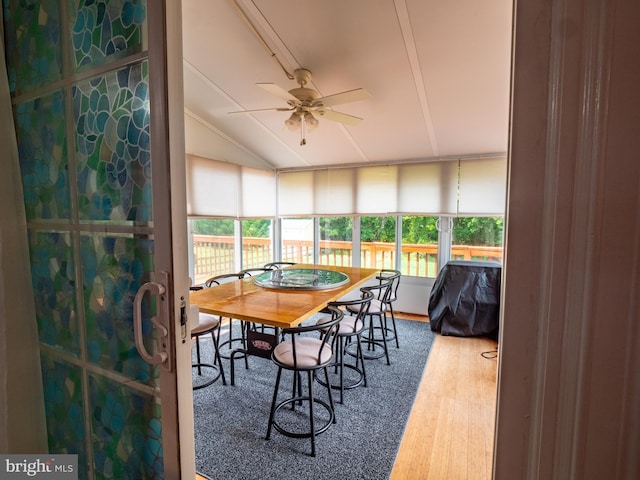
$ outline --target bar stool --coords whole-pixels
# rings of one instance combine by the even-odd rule
[[[361,288],[361,291],[367,291],[373,293],[373,298],[370,302],[368,311],[366,316],[369,318],[366,337],[361,342],[367,346],[366,350],[363,354],[365,359],[377,359],[385,356],[387,365],[390,365],[387,343],[386,327],[387,323],[386,312],[392,284],[392,280],[381,280],[379,284]],[[357,313],[359,307],[355,306],[347,306],[347,311],[353,314]],[[353,351],[353,347],[349,345],[346,352],[353,356],[357,355]],[[377,326],[374,321],[375,316],[378,320]]]
[[[240,278],[252,277],[275,269],[271,267],[267,267],[268,264],[263,267],[259,267],[249,268],[242,270],[239,273]],[[259,330],[263,333],[268,330],[276,331],[273,327],[263,325],[257,326],[253,323],[247,323],[246,328],[249,328],[255,331]]]
[[[196,353],[196,363],[192,363],[192,369],[195,367],[198,377],[203,376],[203,370],[212,370],[210,378],[201,383],[196,383],[192,386],[193,390],[204,388],[211,385],[221,377],[223,385],[226,385],[226,381],[219,351],[219,337],[221,321],[217,316],[204,313],[200,313],[199,318],[199,324],[191,330],[191,336],[195,339]],[[200,345],[200,336],[211,334],[213,345],[214,355],[214,359],[213,363],[203,362],[201,358]]]
[[[240,336],[234,336],[234,318],[228,318],[228,330],[229,334],[228,338],[223,341],[219,344],[220,355],[222,358],[229,359],[232,351],[234,350],[234,345],[239,343],[243,347],[246,345],[245,322],[240,321],[240,330],[238,334]],[[228,273],[226,274],[221,274],[210,278],[203,284],[204,288],[208,288],[234,281],[242,278],[241,273]],[[247,361],[245,357],[245,367],[248,367]]]
[[[373,298],[372,292],[361,289],[362,297],[358,299],[331,302],[327,305],[338,308],[349,307],[356,311],[355,315],[344,316],[343,320],[339,323],[336,346],[334,353],[334,375],[338,374],[338,381],[332,380],[331,388],[340,390],[340,396],[339,403],[343,404],[344,391],[355,388],[363,384],[367,386],[366,372],[361,338],[366,326],[365,322],[368,312],[370,303]],[[352,344],[354,337],[356,347],[355,364],[349,364],[345,363],[346,346]],[[355,379],[345,382],[345,369],[355,372]],[[331,315],[319,317],[316,324],[321,325],[331,320]],[[316,381],[326,387],[326,382],[316,376]]]
[[[301,326],[283,330],[284,340],[275,347],[272,353],[272,360],[278,368],[272,401],[266,437],[269,441],[272,427],[285,436],[296,438],[311,438],[311,456],[315,456],[316,449],[315,442],[316,436],[326,431],[332,424],[336,422],[331,387],[327,387],[329,403],[314,396],[314,373],[319,370],[323,370],[327,386],[329,382],[327,367],[333,362],[334,345],[340,322],[345,314],[336,307],[330,306],[331,320],[319,325]],[[309,406],[309,430],[295,431],[288,424],[285,429],[284,422],[278,420],[280,415],[284,416],[283,407],[290,406],[294,411],[296,404],[307,402]],[[277,403],[278,391],[283,370],[293,371],[293,389],[291,397]],[[322,407],[328,415],[328,419],[320,427],[316,427],[314,409],[316,405]],[[302,395],[302,372],[307,372],[307,390],[306,395]],[[320,339],[317,332],[324,332]]]
[[[390,314],[391,318],[392,326],[389,328],[385,321],[385,334],[387,337],[387,341],[395,340],[396,348],[399,348],[399,343],[397,333],[395,318],[395,314],[393,308],[393,303],[398,299],[397,291],[400,283],[401,275],[401,271],[390,269],[383,269],[376,278],[381,283],[387,281],[391,281],[392,283],[388,297],[384,300],[387,310]]]
[[[235,385],[235,357],[244,358],[245,362],[245,368],[248,368],[248,364],[247,359],[249,354],[248,349],[249,336],[254,332],[259,332],[263,334],[271,334],[276,335],[278,330],[274,327],[261,324],[258,327],[257,323],[242,321],[243,328],[242,332],[243,344],[243,348],[231,352],[228,358],[230,359],[231,377],[231,385]],[[238,275],[241,279],[272,271],[274,269],[265,267],[254,267],[241,270]]]

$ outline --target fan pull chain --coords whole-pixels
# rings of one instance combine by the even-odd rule
[[[300,146],[302,146],[306,145],[306,129],[305,127],[306,123],[304,115],[300,115],[301,121],[301,137]]]

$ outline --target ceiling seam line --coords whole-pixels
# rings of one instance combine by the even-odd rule
[[[416,89],[419,99],[427,132],[432,148],[434,156],[439,155],[429,103],[424,81],[422,75],[418,56],[416,48],[407,7],[406,0],[394,0],[396,11],[406,50]]]

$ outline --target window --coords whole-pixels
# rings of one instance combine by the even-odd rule
[[[503,217],[453,217],[451,256],[451,260],[461,260],[490,261],[502,263],[503,249]]]
[[[396,217],[386,216],[365,216],[360,218],[361,260],[361,266],[366,268],[395,269]]]
[[[188,199],[188,215],[199,218],[229,218],[229,220],[198,220],[193,232],[192,275],[197,279],[220,273],[260,267],[271,260],[378,268],[399,268],[403,275],[435,278],[441,265],[452,259],[501,262],[503,246],[503,218],[506,189],[506,158],[502,156],[458,159],[390,165],[372,165],[275,172],[259,170],[189,155],[187,159]],[[224,193],[225,202],[210,202],[211,185]],[[282,228],[274,233],[275,224]]]
[[[314,263],[313,259],[314,245],[314,223],[312,218],[283,218],[281,221],[281,228],[282,250],[281,261],[300,263]]]
[[[352,266],[352,229],[353,221],[352,217],[321,217],[319,220],[320,238],[319,253],[319,263],[325,265],[348,266]]]
[[[402,216],[401,271],[403,275],[408,275],[424,277],[436,277],[438,272],[438,234],[437,223],[438,217],[432,216]]]
[[[273,246],[272,237],[272,221],[269,219],[261,219],[257,220],[241,220],[242,238],[242,269],[255,268],[259,268],[272,261]]]
[[[193,255],[193,284],[201,284],[209,278],[216,275],[233,272],[237,270],[235,266],[235,251],[234,220],[230,219],[195,219],[191,221],[192,229]]]

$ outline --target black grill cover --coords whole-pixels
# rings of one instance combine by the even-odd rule
[[[497,339],[499,315],[501,279],[501,264],[491,262],[451,261],[446,264],[438,275],[431,291],[428,309],[431,330],[445,335],[458,336],[486,336]]]

